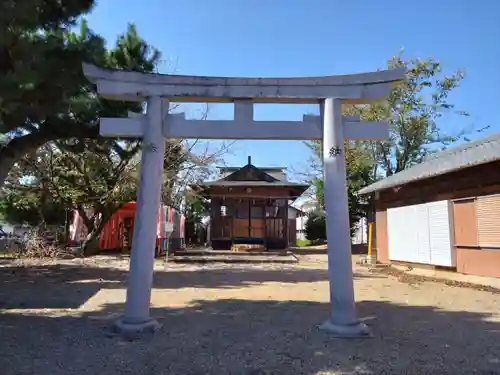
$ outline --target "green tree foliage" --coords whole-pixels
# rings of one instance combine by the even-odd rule
[[[47,221],[48,211],[43,215],[43,206],[39,205],[46,200],[53,206],[58,206],[57,217],[64,221],[62,213],[65,209],[77,209],[90,232],[83,246],[85,253],[89,255],[98,250],[97,239],[107,221],[120,206],[127,202],[135,200],[142,146],[140,139],[117,140],[99,137],[96,131],[99,117],[126,117],[129,111],[138,113],[143,110],[142,104],[107,101],[96,95],[94,88],[87,80],[82,80],[79,93],[67,99],[66,112],[58,113],[61,118],[71,119],[72,125],[91,130],[97,134],[89,137],[80,134],[54,139],[32,150],[14,164],[2,189],[4,199],[0,205],[0,212],[7,221],[39,224]],[[213,153],[207,152],[195,155],[192,146],[177,140],[165,140],[166,150],[164,157],[164,181],[162,195],[162,202],[179,209],[184,188],[193,177],[200,178],[206,165],[214,160],[225,148]],[[147,72],[154,72],[160,59],[160,53],[141,38],[132,24],[125,33],[119,36],[113,48],[107,50],[102,42],[100,66]],[[85,39],[90,32],[84,21],[78,33],[67,33],[67,39]],[[86,214],[86,208],[92,208],[92,214]]]
[[[185,203],[183,211],[186,221],[190,221],[197,224],[201,223],[203,216],[209,212],[209,206],[208,201],[196,195],[192,194],[185,194]]]
[[[68,27],[74,24],[76,18],[90,11],[96,0],[25,0],[21,1],[13,0],[3,0],[0,4],[0,21],[3,27],[0,29],[4,38],[8,38],[15,39],[18,35],[22,36],[24,31],[50,30],[54,30]]]
[[[373,160],[374,169],[373,176],[378,177],[380,173],[384,176],[389,176],[422,161],[427,154],[440,150],[461,139],[467,140],[467,135],[473,131],[480,132],[487,128],[477,129],[456,129],[449,134],[444,133],[437,122],[444,116],[469,116],[469,114],[456,108],[449,99],[453,91],[459,87],[464,77],[464,72],[460,70],[448,75],[444,74],[442,64],[433,58],[421,59],[404,59],[402,53],[388,60],[388,68],[406,67],[407,71],[406,79],[395,86],[386,101],[370,105],[356,106],[345,108],[346,113],[350,115],[360,115],[363,121],[389,121],[391,125],[389,141],[364,142],[365,147],[370,153]]]
[[[428,154],[445,148],[450,144],[460,139],[467,139],[467,135],[473,131],[480,132],[486,129],[457,129],[451,134],[447,134],[440,129],[438,122],[445,115],[469,116],[466,112],[458,110],[449,100],[450,95],[460,84],[465,75],[461,70],[444,76],[441,63],[433,58],[406,60],[401,54],[388,60],[388,68],[406,67],[407,71],[405,80],[395,85],[386,101],[367,105],[343,106],[344,115],[359,115],[364,121],[388,121],[390,125],[390,138],[386,141],[353,141],[345,142],[345,154],[347,166],[347,184],[351,230],[360,217],[365,216],[371,204],[371,197],[359,197],[355,192],[383,176],[389,176],[422,161]],[[312,152],[311,177],[319,204],[324,210],[324,201],[322,167],[321,142],[306,142]]]
[[[85,80],[79,82],[79,90],[70,97],[65,99],[65,107],[61,105],[56,117],[63,120],[59,125],[90,130],[96,134],[87,138],[85,134],[76,133],[54,140],[37,147],[15,163],[3,189],[4,197],[4,217],[22,204],[26,204],[26,213],[37,207],[40,197],[45,196],[62,207],[75,208],[79,210],[90,232],[84,248],[91,251],[92,246],[86,244],[94,244],[106,221],[122,204],[135,199],[137,175],[137,167],[141,145],[140,140],[116,140],[99,137],[96,132],[99,117],[125,117],[129,111],[136,112],[142,111],[142,105],[134,103],[112,102],[103,100],[96,95],[91,84]],[[98,52],[101,66],[148,72],[154,71],[160,58],[160,53],[141,39],[133,25],[129,25],[127,32],[119,36],[115,47],[109,50],[104,48],[104,42],[100,43],[101,48]],[[167,142],[166,164],[177,169],[179,142]],[[65,37],[68,41],[85,40],[90,32],[84,21],[79,33],[66,32]],[[31,209],[28,203],[20,203],[22,195],[28,193],[33,197]],[[94,213],[89,218],[85,213],[84,207],[93,207]],[[11,140],[23,138],[23,134]],[[81,71],[81,60],[77,69]],[[60,90],[65,91],[67,87],[63,86]],[[74,83],[68,82],[69,87]]]
[[[311,241],[324,240],[326,239],[326,223],[324,211],[316,210],[311,212],[307,216],[308,218],[305,225],[305,234],[307,239]]]
[[[203,198],[198,196],[194,194],[185,194],[185,203],[182,211],[185,217],[185,233],[186,243],[196,243],[198,235],[197,229],[202,223],[202,219],[204,215],[208,214],[209,210],[209,202]]]
[[[358,190],[372,182],[372,161],[368,152],[363,144],[358,141],[346,141],[344,145],[345,149],[346,167],[346,179],[348,198],[350,224],[352,234],[356,229],[356,225],[361,217],[366,217],[369,206],[369,202],[366,197],[361,197],[356,194]],[[322,175],[322,142],[313,141],[307,143],[313,154],[313,165],[316,170],[316,172],[312,179],[312,183],[318,204],[318,208],[321,212],[325,210],[324,190],[324,181]]]
[[[13,165],[23,156],[51,140],[76,136],[93,137],[97,135],[95,127],[82,126],[80,118],[71,116],[68,110],[71,101],[78,97],[88,85],[82,73],[81,65],[82,61],[102,63],[105,58],[104,40],[87,30],[78,35],[70,31],[77,18],[90,10],[95,1],[89,0],[33,0],[21,1],[7,0],[0,3],[0,134],[2,134],[2,145],[0,149],[0,186]]]
[[[136,200],[141,145],[138,141],[125,143],[120,145],[110,140],[88,140],[84,143],[79,143],[79,148],[83,146],[78,152],[70,151],[66,143],[62,149],[54,143],[47,144],[23,159],[14,167],[4,188],[4,198],[0,207],[0,212],[7,222],[21,222],[33,225],[48,224],[62,224],[65,218],[65,210],[74,209],[78,211],[89,231],[89,235],[83,245],[85,254],[89,255],[97,251],[97,240],[105,224],[117,209],[127,202]],[[178,149],[177,144],[167,142],[168,146],[165,155],[165,167],[167,171],[178,170],[179,165],[171,161],[176,152],[184,152]],[[85,208],[91,208],[93,213],[87,214]]]
[[[2,220],[11,224],[23,225],[25,224],[33,226],[42,224],[51,225],[64,226],[66,217],[66,211],[64,206],[53,201],[50,197],[25,191],[25,193],[22,197],[16,194],[6,194],[0,202],[0,216]]]

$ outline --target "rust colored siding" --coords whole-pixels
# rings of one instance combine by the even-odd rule
[[[454,240],[456,246],[477,246],[478,242],[477,224],[476,217],[476,203],[474,198],[469,199],[454,201],[453,206]]]
[[[482,247],[495,246],[500,246],[500,195],[493,195],[478,197],[476,203],[478,240],[478,244]]]
[[[377,260],[382,263],[389,263],[388,246],[387,216],[387,210],[383,210],[379,211],[377,209],[376,216],[376,238]]]
[[[473,249],[457,247],[456,249],[457,263],[457,271],[461,273],[483,276],[494,277],[500,277],[500,250]]]

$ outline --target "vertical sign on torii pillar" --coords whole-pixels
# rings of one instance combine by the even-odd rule
[[[101,118],[100,135],[111,137],[142,137],[144,142],[141,162],[140,177],[125,310],[117,325],[123,332],[138,332],[158,329],[160,324],[151,317],[149,307],[153,273],[156,223],[160,197],[164,151],[164,138],[190,139],[256,139],[323,140],[325,198],[326,212],[331,311],[330,316],[319,328],[341,337],[362,337],[370,334],[369,328],[358,320],[355,311],[345,164],[343,143],[345,139],[386,139],[389,135],[388,123],[365,123],[354,117],[342,117],[341,103],[362,104],[384,99],[389,93],[394,82],[404,79],[405,69],[398,69],[351,75],[301,78],[242,78],[165,75],[103,69],[84,63],[84,74],[97,85],[98,93],[105,98],[126,101],[147,102],[146,115],[130,114],[128,118]],[[254,121],[253,116],[253,103],[275,103],[320,104],[320,116],[304,116],[302,121]],[[181,114],[168,114],[169,102],[233,102],[235,107],[234,120],[188,120]]]

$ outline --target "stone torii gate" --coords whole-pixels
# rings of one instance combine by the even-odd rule
[[[141,165],[125,311],[116,326],[126,334],[160,329],[160,324],[150,316],[150,302],[154,263],[154,252],[157,214],[160,201],[165,144],[164,138],[190,139],[254,139],[323,140],[324,176],[328,247],[328,271],[330,287],[331,315],[319,328],[340,337],[361,337],[370,335],[370,329],[358,320],[355,309],[346,180],[346,169],[343,143],[345,139],[386,139],[389,135],[388,123],[364,123],[358,118],[342,116],[341,103],[362,104],[384,99],[389,93],[394,82],[404,79],[405,69],[398,69],[351,75],[298,78],[237,78],[147,74],[135,72],[103,69],[92,65],[83,64],[84,75],[97,86],[98,93],[105,99],[141,102],[147,102],[146,114],[129,114],[129,118],[101,118],[100,123],[100,135],[108,137],[142,137],[144,144]],[[304,116],[302,121],[254,121],[253,116],[253,103],[316,103],[320,105],[320,116]],[[234,102],[234,120],[188,120],[181,114],[168,114],[169,102]]]

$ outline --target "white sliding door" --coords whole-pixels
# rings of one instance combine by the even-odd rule
[[[445,266],[454,266],[456,265],[451,233],[452,233],[450,222],[450,206],[448,201],[440,201],[436,202],[427,203],[429,215],[430,249],[431,260],[430,264]]]
[[[418,262],[418,232],[414,230],[418,222],[416,213],[415,206],[406,206],[389,209],[387,211],[388,243],[389,260],[412,262]]]
[[[417,234],[417,249],[416,262],[418,263],[431,264],[431,237],[429,229],[429,220],[428,209],[426,203],[421,205],[414,205],[417,218],[417,225],[413,228]]]
[[[453,252],[452,239],[450,228],[450,213],[448,201],[439,201],[423,204],[392,208],[387,210],[387,217],[389,257],[390,260],[420,263],[445,266],[455,266],[455,257]]]

